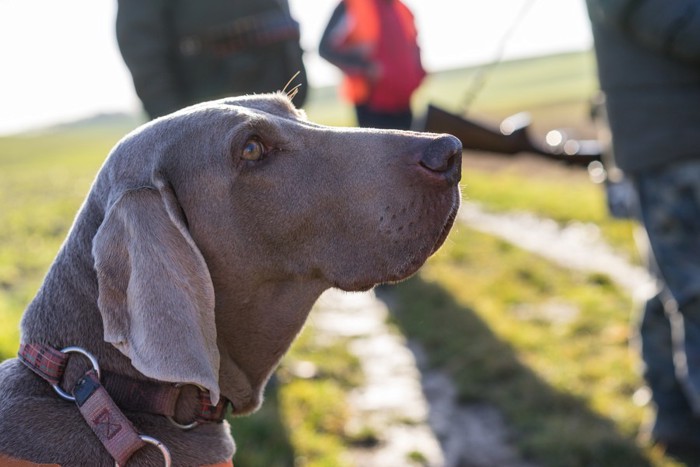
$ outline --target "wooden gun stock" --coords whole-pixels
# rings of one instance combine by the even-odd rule
[[[426,116],[424,132],[449,133],[461,140],[464,149],[492,152],[512,155],[523,152],[527,152],[570,164],[586,166],[593,161],[601,160],[600,147],[594,142],[588,141],[584,142],[568,141],[564,144],[553,146],[544,144],[540,145],[533,142],[527,132],[529,126],[517,124],[506,133],[499,129],[491,128],[486,125],[475,122],[433,106],[429,104]]]

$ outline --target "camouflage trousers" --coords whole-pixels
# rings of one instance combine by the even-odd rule
[[[664,290],[646,303],[640,326],[642,357],[645,364],[645,377],[652,391],[652,395],[660,416],[668,416],[672,424],[681,423],[683,418],[700,427],[700,161],[679,163],[665,168],[637,174],[632,178],[637,192],[641,218],[648,236],[654,263]]]

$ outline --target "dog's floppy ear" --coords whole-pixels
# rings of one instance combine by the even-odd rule
[[[162,186],[158,189],[142,188],[125,192],[109,209],[94,239],[93,247],[99,290],[98,304],[104,324],[104,337],[130,359],[134,367],[146,376],[162,381],[198,384],[209,390],[212,402],[217,403],[219,396],[218,376],[219,365],[214,312],[214,293],[211,278],[203,257],[187,230],[180,208],[170,187]]]

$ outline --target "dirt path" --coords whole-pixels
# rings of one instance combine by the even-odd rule
[[[349,394],[349,401],[354,417],[353,423],[370,430],[378,437],[378,444],[372,447],[355,449],[351,452],[355,464],[359,467],[390,467],[400,465],[425,465],[438,467],[445,465],[441,448],[427,422],[429,405],[424,396],[420,384],[421,376],[412,353],[407,347],[405,339],[401,334],[387,325],[388,309],[375,295],[372,291],[364,293],[347,293],[337,290],[329,290],[319,299],[314,310],[313,323],[317,332],[330,336],[341,336],[350,339],[350,351],[360,359],[366,383]]]
[[[632,265],[627,259],[614,251],[602,239],[598,227],[592,224],[576,223],[562,227],[552,220],[540,218],[527,212],[502,214],[489,213],[475,203],[466,202],[462,205],[458,217],[461,222],[476,230],[499,237],[521,248],[541,256],[566,268],[571,269],[605,274],[635,297],[642,298],[653,292],[654,288],[653,280],[644,268]]]
[[[354,423],[371,429],[379,438],[379,443],[374,447],[352,449],[353,462],[359,467],[429,466],[436,467],[534,467],[518,458],[516,450],[508,443],[508,428],[499,412],[494,408],[482,404],[466,406],[457,405],[454,385],[447,375],[439,370],[429,369],[419,344],[407,342],[401,333],[387,324],[388,307],[373,291],[362,293],[346,293],[331,289],[319,299],[313,314],[313,324],[317,331],[327,336],[340,336],[351,339],[350,350],[360,359],[366,383],[349,395],[349,402],[355,417]]]

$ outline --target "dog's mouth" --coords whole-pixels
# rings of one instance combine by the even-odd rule
[[[430,257],[437,252],[446,240],[456,220],[456,219],[460,204],[458,195],[455,201],[441,232],[432,249],[429,255]]]

